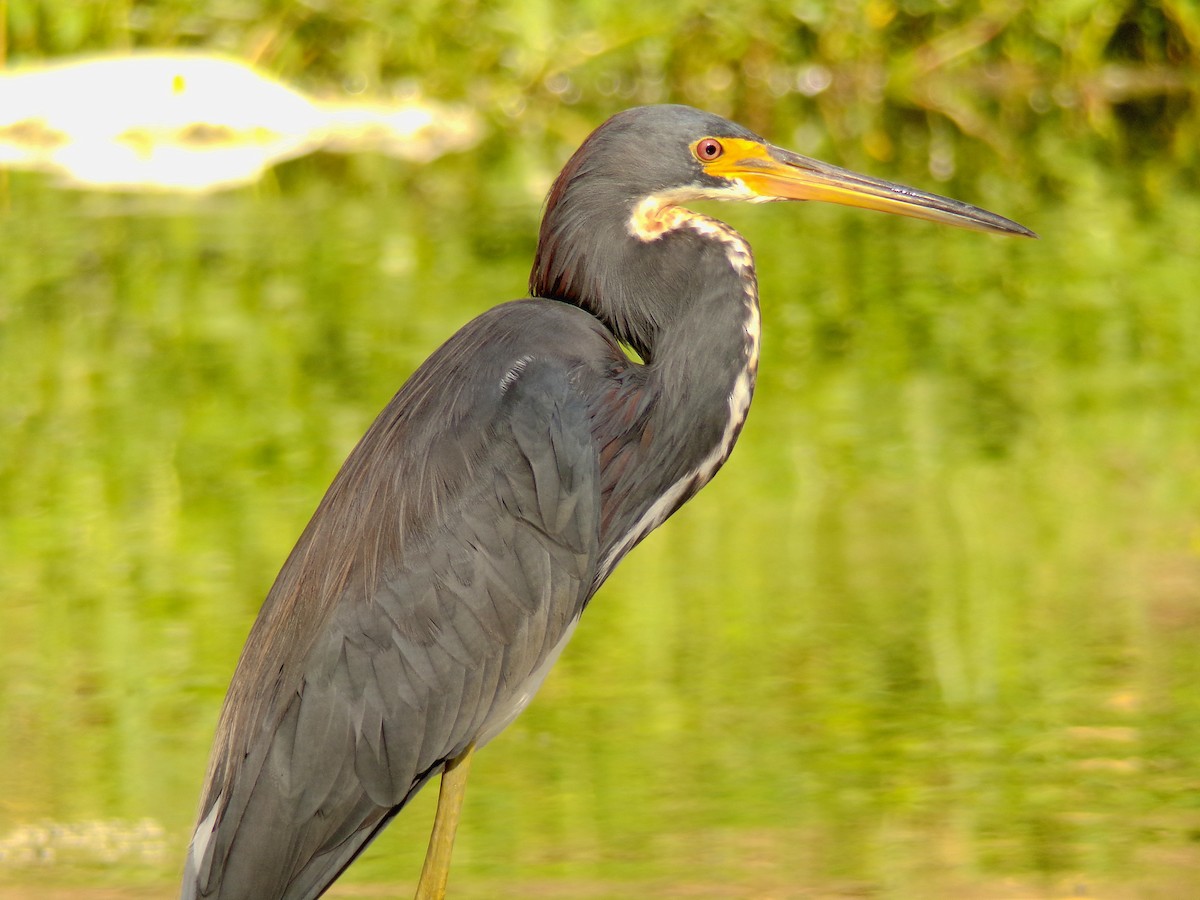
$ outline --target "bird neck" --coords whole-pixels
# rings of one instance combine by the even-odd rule
[[[662,415],[694,437],[703,425],[715,437],[727,456],[748,409],[755,382],[759,349],[760,321],[757,286],[751,250],[743,238],[722,222],[676,207],[632,219],[649,255],[687,261],[678,274],[675,302],[657,311],[656,321],[640,323],[651,338],[643,354],[650,386],[659,399]]]
[[[687,261],[686,276],[676,281],[679,297],[656,321],[644,371],[649,395],[656,398],[651,415],[655,439],[649,448],[649,465],[670,488],[656,509],[642,515],[652,529],[710,480],[730,454],[745,421],[755,387],[759,351],[760,317],[756,279],[749,245],[731,228],[713,219],[676,208],[669,213],[670,227],[661,236],[647,240],[647,249]]]
[[[745,240],[726,224],[680,207],[669,193],[649,196],[633,204],[621,195],[619,186],[603,184],[586,193],[570,178],[574,159],[551,188],[530,280],[531,295],[573,303],[594,315],[622,342],[633,349],[648,365],[656,365],[659,356],[684,336],[692,341],[679,349],[692,352],[726,336],[739,349],[742,345],[741,331],[752,324],[757,348],[757,287],[751,251]]]
[[[535,294],[554,297],[585,308],[642,357],[644,365],[631,364],[643,399],[641,415],[626,421],[631,431],[618,441],[636,450],[637,464],[621,468],[615,482],[606,486],[602,543],[605,547],[601,581],[627,552],[707,483],[730,455],[747,415],[756,380],[760,333],[757,285],[750,248],[740,235],[722,223],[675,206],[646,206],[646,202],[634,209],[617,234],[589,231],[590,241],[577,240],[540,247],[532,283]],[[557,269],[547,262],[571,261]]]

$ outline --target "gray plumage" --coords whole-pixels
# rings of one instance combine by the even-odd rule
[[[247,642],[223,712],[186,876],[184,897],[316,897],[421,785],[473,742],[484,743],[516,714],[593,590],[599,556],[599,470],[581,387],[603,375],[584,359],[552,350],[569,333],[572,346],[619,353],[587,314],[562,303],[524,301],[501,306],[474,321],[427,362],[389,404],[348,459],[276,581]],[[493,364],[463,369],[460,360],[484,358]]]
[[[649,272],[669,262],[684,289],[675,307],[628,308],[621,320],[652,364],[631,362],[596,311],[601,300],[563,286],[557,299],[513,301],[475,318],[428,359],[388,404],[344,464],[271,589],[243,650],[220,719],[184,877],[183,899],[302,900],[319,896],[414,794],[471,744],[482,745],[512,720],[536,690],[590,598],[625,553],[705,483],[733,446],[723,446],[735,378],[752,365],[744,334],[746,273],[731,270],[726,249],[689,230],[634,251],[625,261]],[[611,192],[562,204],[565,194],[577,194],[579,172],[568,165],[548,200],[532,285],[536,295],[554,280],[603,289],[621,272],[605,268],[604,242],[625,227],[635,202],[658,186],[636,163],[645,146],[616,143],[598,149],[607,172],[628,171],[644,182],[620,186],[625,199],[615,203]],[[665,107],[657,111],[684,156],[697,123],[718,126],[723,120],[683,108]],[[702,358],[658,336],[681,331],[691,341],[689,321],[708,334]],[[575,250],[563,256],[564,235]]]

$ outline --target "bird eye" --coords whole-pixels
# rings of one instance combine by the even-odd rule
[[[723,153],[724,149],[720,142],[712,138],[706,138],[699,141],[694,148],[694,153],[699,160],[703,162],[710,162],[720,157]]]

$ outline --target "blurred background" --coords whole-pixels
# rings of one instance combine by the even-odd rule
[[[1040,242],[1000,239],[847,209],[802,205],[710,208],[744,233],[757,251],[765,336],[756,404],[735,455],[713,484],[637,550],[604,588],[535,704],[476,760],[450,886],[456,898],[1180,898],[1200,894],[1200,13],[1192,0],[649,3],[510,0],[103,2],[0,0],[0,60],[19,73],[82,54],[197,51],[243,62],[321,110],[352,103],[425,109],[433,132],[454,119],[460,139],[406,159],[403,139],[289,145],[290,160],[221,184],[89,186],[53,164],[0,170],[0,899],[165,898],[174,895],[218,709],[244,638],[271,581],[345,455],[407,374],[459,325],[493,304],[525,294],[542,198],[554,174],[590,129],[624,106],[673,100],[725,114],[795,151],[989,207],[1040,232]],[[435,797],[427,790],[351,870],[330,896],[404,897],[416,881]],[[228,89],[203,118],[172,125],[194,146],[275,133],[258,121],[294,96]],[[13,159],[70,143],[36,107],[14,118],[14,81],[0,80],[0,141]],[[139,141],[158,133],[120,80],[80,79],[61,89],[98,122],[140,121]],[[209,119],[247,109],[241,133]]]

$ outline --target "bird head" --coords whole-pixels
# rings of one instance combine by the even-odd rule
[[[665,204],[707,199],[759,202],[816,200],[897,214],[980,231],[1035,237],[1032,231],[1000,215],[948,198],[853,172],[775,146],[744,127],[713,114],[678,104],[631,108],[613,116],[593,132],[568,163],[552,189],[547,203],[547,214],[568,194],[576,194],[578,188],[623,200],[629,208],[654,196]]]
[[[646,273],[637,271],[638,246],[650,245],[685,221],[695,222],[698,217],[682,213],[682,204],[697,200],[736,200],[754,202],[815,200],[887,212],[984,232],[1035,237],[1032,231],[1004,217],[952,199],[856,173],[777,147],[745,128],[716,115],[679,104],[636,107],[612,116],[588,137],[564,167],[549,192],[530,284],[533,295],[567,300],[598,312],[633,306],[620,295],[636,286]],[[659,253],[655,265],[688,264],[680,254],[669,260]]]

